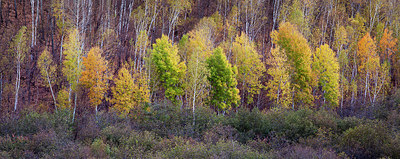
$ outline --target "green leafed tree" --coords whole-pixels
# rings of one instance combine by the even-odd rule
[[[240,101],[239,90],[235,87],[237,87],[236,75],[237,71],[237,67],[232,67],[230,63],[227,61],[226,57],[221,48],[216,48],[213,54],[207,60],[207,66],[209,73],[208,80],[211,86],[211,89],[209,99],[210,104],[216,108],[219,112],[223,112],[231,108],[231,106],[237,106]]]
[[[163,89],[165,93],[166,98],[174,103],[178,102],[176,98],[184,93],[183,80],[182,80],[184,76],[186,71],[186,67],[185,63],[180,61],[178,54],[178,49],[176,45],[174,45],[169,41],[167,36],[163,35],[160,39],[157,39],[155,44],[153,44],[153,48],[150,57],[154,70],[156,76],[156,80],[159,80]]]
[[[318,87],[322,89],[323,98],[324,104],[326,104],[332,108],[333,108],[337,107],[339,103],[338,102],[340,94],[339,91],[339,66],[338,61],[336,57],[336,55],[329,47],[329,45],[325,44],[316,49],[316,51],[314,55],[313,70],[314,70],[318,78]]]
[[[37,65],[40,71],[42,79],[45,81],[46,85],[46,86],[50,88],[51,93],[54,103],[55,110],[57,111],[57,106],[55,94],[53,88],[53,86],[56,82],[56,73],[57,65],[53,62],[53,58],[49,51],[48,52],[47,47],[41,54],[37,62]]]

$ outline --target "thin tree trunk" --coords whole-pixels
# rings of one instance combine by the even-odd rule
[[[36,47],[36,40],[37,30],[39,15],[39,5],[40,1],[39,0],[37,1],[36,10],[36,17],[35,24],[35,28],[34,32],[35,30],[34,39],[34,44]]]
[[[294,95],[295,97],[295,91],[293,91],[292,96],[293,101],[292,104],[292,109],[295,110],[295,106],[294,105],[295,103],[294,98],[295,100]]]
[[[367,95],[368,81],[369,72],[367,72],[365,79],[365,85],[364,98],[364,104],[365,104],[367,97],[366,98]]]
[[[46,71],[47,76],[47,80],[51,91],[52,97],[54,101],[54,104],[56,112],[58,111],[57,108],[56,100],[55,97],[52,87],[49,76],[48,72]]]
[[[72,123],[73,121],[74,123],[76,111],[77,101],[77,92],[75,92],[74,106],[73,115]]]
[[[70,83],[69,90],[69,94],[68,98],[69,108],[71,103],[71,98],[72,90],[71,85]]]
[[[20,61],[18,61],[17,64],[17,74],[15,86],[15,100],[14,111],[18,110],[17,109],[18,101],[18,96],[20,85]]]
[[[31,34],[32,38],[31,36],[32,39],[31,40],[31,47],[33,47],[34,41],[34,24],[35,26],[34,17],[34,4],[35,0],[31,0],[31,17],[32,21],[31,28],[32,29]]]
[[[196,91],[197,93],[196,89],[196,85],[195,88],[193,98],[193,103],[192,107],[193,115],[193,125],[195,125],[195,109],[196,95]]]
[[[122,27],[122,17],[123,13],[124,3],[126,1],[122,0],[121,3],[120,14],[118,26],[118,35],[120,35]]]
[[[49,14],[48,17],[48,18],[51,24],[50,23],[51,35],[51,50],[52,48],[51,52],[54,57],[55,50],[54,52],[54,21],[53,16],[52,18]],[[52,8],[51,10],[51,14],[53,12]],[[61,59],[59,62],[61,63]]]
[[[61,40],[60,53],[60,63],[62,61],[63,49],[63,43],[64,35],[61,36]]]

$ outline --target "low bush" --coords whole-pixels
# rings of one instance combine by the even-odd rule
[[[343,154],[336,154],[333,150],[323,149],[314,149],[310,147],[299,145],[293,145],[295,146],[291,146],[287,147],[275,152],[274,154],[274,158],[281,158],[300,159],[304,159],[308,158],[309,159],[313,158],[328,159],[332,159],[347,158],[347,156]]]
[[[351,128],[344,132],[340,143],[344,151],[352,157],[361,158],[376,158],[383,157],[387,154],[386,151],[387,148],[390,143],[390,137],[387,131],[387,128],[383,126],[383,122],[370,122]]]
[[[235,141],[227,141],[221,140],[215,144],[195,143],[187,143],[183,145],[179,145],[173,148],[164,151],[158,152],[155,158],[271,158],[270,154],[265,153],[261,153],[247,146],[241,144]]]
[[[317,132],[318,127],[314,124],[310,117],[314,113],[310,110],[303,109],[303,110],[294,111],[290,111],[286,114],[285,119],[283,132],[284,136],[288,138],[289,140],[296,141],[300,138],[304,138],[313,135]]]

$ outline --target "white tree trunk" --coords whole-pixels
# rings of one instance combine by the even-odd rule
[[[367,72],[365,79],[365,84],[364,99],[364,105],[367,99],[367,92],[369,84],[367,83],[369,83],[368,80],[369,72]]]
[[[47,79],[51,92],[54,103],[55,108],[56,112],[58,111],[57,108],[56,100],[55,97],[52,87],[50,80],[50,78],[48,72],[49,71],[46,71],[47,77]]]
[[[20,54],[18,54],[17,70],[17,74],[15,86],[15,100],[14,111],[18,110],[17,109],[18,101],[18,97],[20,86],[20,61],[19,57],[20,59]]]
[[[34,16],[34,8],[35,10],[34,5],[35,0],[31,0],[31,16],[32,22],[31,26],[32,30],[31,32],[32,36],[31,39],[32,37],[31,43],[31,47],[33,47],[34,43],[34,27],[35,23]]]
[[[75,92],[74,106],[73,115],[72,123],[73,122],[74,122],[76,112],[77,100],[77,93]]]
[[[62,35],[61,38],[61,42],[60,55],[60,62],[62,62],[63,48],[63,43],[64,35]]]
[[[40,0],[37,0],[36,11],[36,15],[35,28],[34,33],[35,31],[34,36],[34,44],[36,47],[36,40],[37,30],[39,15],[39,8]]]

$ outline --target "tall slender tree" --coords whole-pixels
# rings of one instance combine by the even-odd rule
[[[83,62],[84,70],[82,73],[82,77],[81,75],[80,80],[85,87],[89,89],[88,97],[89,97],[91,105],[95,107],[96,116],[97,115],[98,109],[98,105],[101,104],[102,100],[104,99],[104,95],[106,91],[108,88],[108,84],[109,74],[107,70],[108,65],[107,67],[108,62],[106,61],[102,55],[102,51],[99,47],[94,47],[88,52],[87,57],[83,57]]]
[[[57,65],[53,62],[53,58],[49,51],[48,52],[47,47],[41,54],[39,57],[37,64],[38,67],[40,71],[42,79],[45,81],[47,81],[46,84],[46,86],[50,88],[51,93],[54,103],[55,110],[57,111],[57,106],[55,94],[53,88],[53,86],[56,82],[56,71]]]
[[[64,75],[69,83],[69,101],[71,101],[71,94],[73,90],[75,94],[74,102],[73,117],[72,121],[73,120],[74,122],[76,109],[77,104],[77,100],[78,94],[77,94],[79,82],[82,72],[82,64],[83,50],[79,37],[79,33],[77,29],[72,29],[69,33],[65,43],[64,42],[65,54],[65,58],[63,62],[63,66],[62,71]]]
[[[329,47],[329,45],[325,44],[316,49],[316,51],[314,55],[313,69],[316,73],[318,78],[318,86],[321,88],[323,96],[324,105],[326,104],[332,108],[336,108],[338,105],[339,95],[339,66],[338,61],[336,57],[336,55]]]
[[[15,90],[15,94],[14,111],[18,110],[17,109],[19,93],[21,82],[21,68],[24,62],[27,55],[29,49],[28,42],[28,38],[26,34],[27,27],[23,26],[19,29],[19,31],[18,32],[12,40],[10,46],[10,51],[13,55],[15,59],[16,71]]]
[[[268,81],[266,85],[266,90],[267,88],[268,92],[267,96],[271,99],[276,101],[275,104],[276,109],[288,109],[292,103],[292,91],[290,85],[289,65],[288,65],[287,61],[287,57],[284,51],[278,46],[271,51],[271,56],[267,61],[267,62],[271,67],[267,70],[267,74],[271,76],[273,78]]]
[[[313,104],[314,98],[312,94],[312,89],[313,81],[311,73],[311,51],[306,39],[302,35],[296,28],[295,26],[288,22],[286,22],[281,24],[277,31],[272,32],[272,36],[273,42],[278,45],[284,50],[286,54],[288,59],[289,69],[291,84],[293,91],[294,103],[293,101],[292,108],[294,109],[294,104],[301,104],[305,106],[309,106]]]
[[[261,55],[259,55],[255,47],[254,43],[250,40],[246,34],[242,33],[242,35],[236,37],[234,43],[233,41],[233,46],[232,50],[233,56],[231,60],[238,69],[237,80],[241,89],[241,98],[244,105],[244,99],[247,99],[247,104],[252,104],[253,102],[254,95],[258,94],[263,86],[260,81],[260,79],[265,71],[265,67],[261,60]]]
[[[183,85],[183,79],[186,69],[185,63],[180,61],[178,54],[178,49],[176,45],[173,45],[167,36],[163,35],[160,39],[157,39],[155,44],[153,44],[153,48],[151,51],[150,59],[155,69],[156,79],[160,81],[165,93],[166,98],[173,102],[173,103],[177,103],[178,101],[176,97],[184,94]]]
[[[210,96],[209,102],[217,111],[223,113],[227,110],[234,106],[238,106],[240,101],[239,90],[235,87],[237,87],[237,83],[236,79],[237,69],[236,67],[232,67],[226,58],[221,48],[216,48],[213,54],[207,60],[207,67],[210,73],[207,78],[211,86]]]

